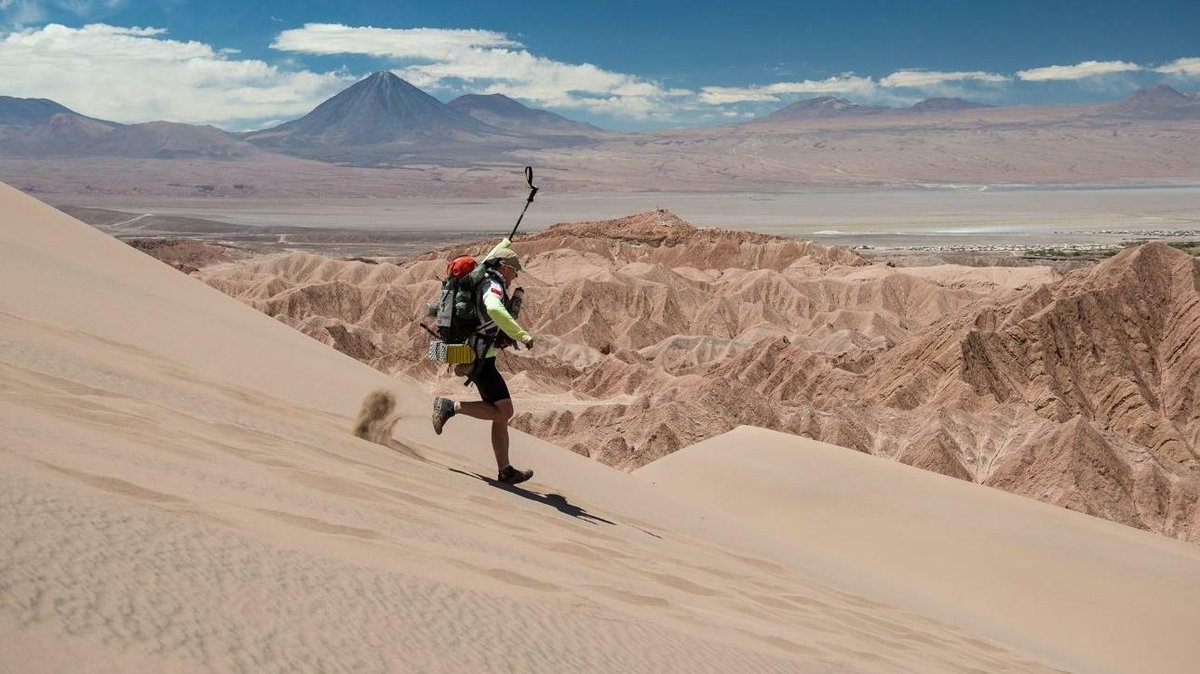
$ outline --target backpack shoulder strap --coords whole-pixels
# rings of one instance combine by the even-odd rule
[[[490,282],[494,282],[499,285],[504,296],[507,296],[507,288],[503,277],[498,271],[493,268],[488,268],[484,273],[483,277],[480,281],[478,286],[479,290],[475,294],[476,311],[480,326],[479,332],[496,332],[499,330],[488,314],[484,305],[484,292],[482,292],[483,287]]]

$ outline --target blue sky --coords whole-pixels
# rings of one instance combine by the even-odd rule
[[[906,105],[931,96],[957,96],[995,104],[1056,104],[1118,99],[1141,86],[1161,82],[1189,92],[1200,89],[1200,3],[1195,0],[1092,1],[844,0],[840,2],[611,0],[607,2],[409,2],[404,0],[359,2],[183,0],[0,0],[0,95],[52,98],[87,115],[127,122],[169,119],[245,130],[300,116],[325,98],[375,70],[389,69],[445,101],[463,93],[504,93],[530,105],[614,128],[659,128],[740,120],[758,116],[800,99],[831,94],[865,104]]]

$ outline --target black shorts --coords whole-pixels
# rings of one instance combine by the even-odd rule
[[[510,393],[504,380],[496,367],[495,357],[483,359],[479,372],[474,381],[482,400],[488,403],[493,403],[510,398]]]

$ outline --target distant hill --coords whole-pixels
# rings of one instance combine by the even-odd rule
[[[88,149],[119,127],[119,125],[95,120],[69,111],[54,114],[31,126],[25,127],[12,127],[0,132],[0,153],[27,156],[79,156],[86,153]]]
[[[1108,112],[1120,115],[1144,118],[1171,119],[1200,119],[1200,101],[1195,96],[1182,93],[1167,85],[1160,84],[1140,89],[1116,104],[1107,107]]]
[[[212,126],[198,126],[169,122],[155,122],[125,125],[87,117],[47,99],[7,99],[0,102],[0,113],[6,120],[24,123],[0,126],[0,154],[37,157],[75,157],[98,156],[144,158],[235,158],[257,153],[257,149]]]
[[[63,113],[78,114],[56,102],[48,99],[38,99],[18,98],[7,96],[0,96],[0,126],[31,126],[39,123],[54,115]]]
[[[878,114],[895,109],[879,106],[872,106],[855,104],[843,99],[830,96],[823,96],[817,98],[801,100],[784,107],[769,115],[761,120],[770,122],[820,118],[857,116]]]
[[[959,98],[939,97],[927,99],[905,108],[856,104],[845,99],[829,96],[824,96],[816,98],[801,100],[788,105],[755,122],[780,122],[822,119],[830,119],[893,114],[903,114],[937,112],[950,112],[993,107]]]
[[[484,123],[507,130],[536,135],[541,134],[557,135],[564,134],[575,134],[590,135],[604,132],[604,130],[588,123],[572,120],[552,112],[530,108],[502,94],[487,95],[468,94],[448,102],[449,107],[464,113]]]
[[[259,146],[286,148],[363,146],[393,143],[406,143],[470,139],[505,133],[439,101],[390,72],[380,71],[358,82],[329,99],[301,118],[266,130],[246,134],[243,139]]]
[[[201,158],[232,159],[259,153],[257,148],[221,130],[209,125],[200,126],[160,121],[119,127],[101,138],[89,149],[92,153],[108,156],[170,158]]]
[[[909,107],[908,110],[916,112],[940,112],[987,108],[994,107],[985,104],[969,101],[961,98],[947,97],[936,97],[921,101]]]

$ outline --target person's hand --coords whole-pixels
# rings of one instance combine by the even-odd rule
[[[531,335],[530,338],[523,343],[524,347],[527,349],[532,349],[532,348],[534,344],[534,339]]]

